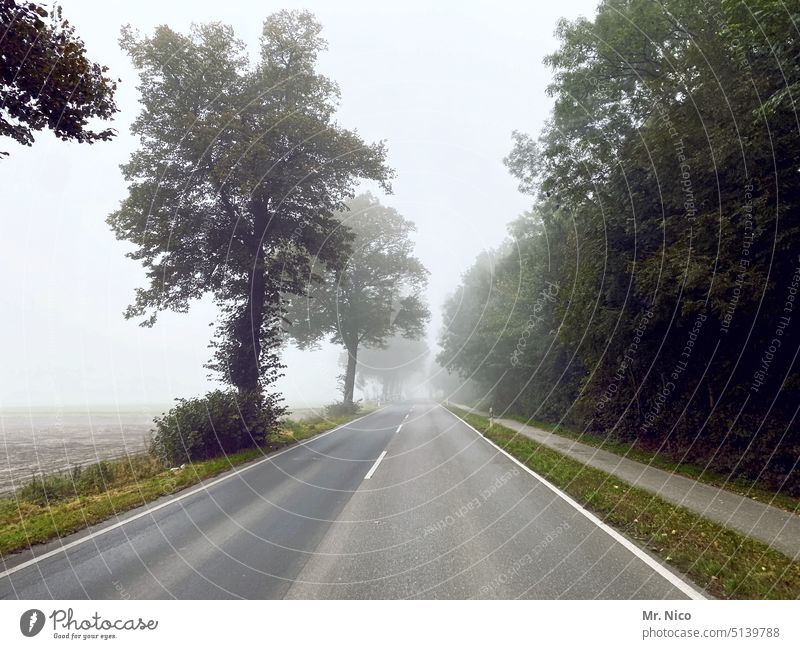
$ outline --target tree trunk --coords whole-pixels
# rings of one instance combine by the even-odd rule
[[[231,381],[241,394],[259,392],[261,388],[260,381],[263,325],[265,316],[265,300],[266,284],[264,250],[260,236],[254,243],[251,274],[248,284],[248,295],[243,309],[234,328],[234,340],[235,350],[230,369]],[[262,219],[258,219],[256,231],[259,232],[258,224]]]
[[[347,405],[352,405],[353,403],[354,390],[357,362],[358,344],[347,346],[348,358],[347,367],[345,376],[343,402]]]
[[[236,337],[237,352],[231,372],[231,378],[240,393],[259,391],[260,387],[261,336],[264,317],[264,283],[263,270],[257,269],[250,284],[251,290],[237,326]]]

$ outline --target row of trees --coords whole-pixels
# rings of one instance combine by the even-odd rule
[[[328,337],[331,342],[343,346],[346,354],[346,371],[343,380],[343,408],[352,410],[357,367],[362,375],[371,373],[369,359],[359,367],[358,356],[361,347],[372,350],[372,357],[375,361],[377,352],[385,349],[392,340],[392,350],[413,348],[413,345],[404,345],[395,339],[403,336],[410,341],[421,338],[430,313],[422,297],[429,273],[413,254],[413,243],[410,236],[415,227],[395,210],[383,206],[373,196],[364,193],[348,203],[349,211],[341,216],[342,228],[353,233],[354,239],[345,263],[334,272],[319,271],[320,281],[309,282],[304,293],[289,300],[288,319],[291,325],[286,332],[302,349],[316,346],[321,339]],[[388,354],[377,354],[378,364],[385,364],[380,358]]]
[[[769,0],[703,0],[606,0],[594,18],[559,23],[560,48],[546,60],[554,71],[552,116],[538,140],[518,132],[506,166],[535,199],[534,208],[511,224],[509,243],[478,258],[447,305],[439,362],[480,384],[499,408],[664,450],[733,475],[743,475],[798,493],[798,481],[791,479],[800,455],[800,437],[795,419],[800,398],[800,372],[795,364],[800,343],[800,316],[795,300],[800,283],[800,230],[796,217],[800,195],[800,134],[795,102],[800,90],[800,11]]]
[[[400,334],[386,340],[385,347],[367,348],[359,355],[357,370],[356,384],[362,392],[381,402],[423,395],[427,396],[430,391],[428,387],[431,356],[427,343],[423,339],[405,337]]]
[[[428,273],[413,254],[412,224],[368,194],[353,198],[356,183],[369,179],[389,193],[391,176],[383,143],[370,144],[334,121],[339,94],[336,84],[316,71],[317,56],[325,47],[320,25],[309,12],[281,11],[264,22],[258,61],[251,62],[229,26],[215,23],[197,26],[186,36],[163,26],[147,38],[124,29],[121,43],[140,72],[141,112],[131,127],[142,143],[122,170],[130,185],[129,195],[107,220],[118,237],[135,245],[129,256],[144,265],[148,280],[125,315],[151,327],[161,310],[186,311],[194,300],[210,293],[222,314],[212,344],[215,354],[208,366],[237,391],[236,400],[244,427],[263,432],[270,425],[264,413],[280,416],[279,396],[268,389],[281,374],[280,349],[290,338],[306,349],[326,338],[344,347],[349,358],[341,412],[352,412],[356,362],[360,346],[382,347],[391,335],[419,336],[429,315],[421,297]],[[160,430],[181,429],[170,424],[194,406],[184,402],[160,424]]]
[[[125,27],[120,42],[138,72],[141,109],[131,128],[141,144],[122,168],[129,194],[107,220],[116,237],[134,246],[128,256],[142,264],[147,280],[124,315],[151,327],[162,310],[186,311],[194,301],[210,293],[220,312],[209,368],[236,391],[217,391],[200,400],[185,400],[159,421],[152,452],[166,461],[175,462],[261,443],[267,431],[284,412],[279,396],[269,388],[281,374],[280,348],[291,339],[305,349],[327,338],[345,348],[348,358],[341,410],[351,413],[358,352],[362,346],[380,350],[392,336],[420,337],[430,314],[421,297],[428,273],[413,253],[413,224],[368,194],[354,198],[357,184],[368,179],[389,193],[392,171],[387,165],[384,143],[369,143],[334,120],[340,91],[334,82],[316,71],[317,57],[326,47],[319,24],[309,12],[281,11],[265,20],[257,59],[253,62],[230,26],[214,23],[195,26],[185,35],[162,25],[149,37]],[[84,46],[58,8],[50,13],[36,3],[0,0],[3,35],[0,134],[31,145],[34,131],[49,127],[58,137],[84,142],[110,139],[115,131],[89,129],[90,118],[111,118],[117,110],[112,98],[116,87],[105,68],[86,60]]]

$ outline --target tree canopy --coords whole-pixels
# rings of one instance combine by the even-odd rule
[[[108,68],[88,60],[83,41],[76,35],[74,27],[63,17],[61,8],[57,6],[50,12],[38,3],[0,0],[0,136],[10,137],[20,143],[29,146],[34,142],[34,132],[48,127],[59,139],[90,143],[111,139],[115,134],[114,129],[95,130],[89,126],[92,119],[111,119],[118,110],[114,101],[114,95],[117,85],[107,74]],[[8,155],[0,150],[0,157]]]
[[[242,392],[259,391],[276,378],[280,368],[278,351],[283,313],[280,296],[305,293],[313,263],[324,269],[340,267],[346,259],[351,236],[336,219],[359,179],[372,179],[388,190],[391,171],[386,167],[384,145],[365,143],[355,132],[340,127],[334,118],[340,92],[334,82],[316,71],[317,56],[325,47],[319,24],[309,12],[280,11],[264,21],[259,58],[252,63],[230,26],[214,23],[195,25],[187,35],[162,26],[146,38],[125,27],[120,43],[140,73],[141,112],[131,127],[141,144],[122,169],[129,186],[128,196],[107,220],[118,237],[136,246],[128,256],[142,264],[148,277],[125,316],[142,318],[145,325],[153,325],[159,310],[187,311],[192,301],[210,293],[221,312],[210,366]]]
[[[390,337],[400,334],[408,338],[420,338],[430,314],[421,294],[427,284],[428,271],[413,254],[413,243],[409,237],[415,227],[394,209],[383,206],[371,195],[365,193],[347,204],[348,210],[339,214],[342,231],[352,231],[354,238],[351,254],[344,265],[325,274],[321,284],[310,281],[307,287],[308,298],[294,299],[289,318],[292,324],[288,331],[301,348],[311,346],[326,337],[332,342],[343,346],[349,355],[344,385],[344,404],[352,404],[358,351],[359,347],[383,348]],[[324,243],[325,249],[333,244],[329,240]]]

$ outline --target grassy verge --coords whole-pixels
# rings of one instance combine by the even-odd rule
[[[633,444],[588,433],[581,433],[556,425],[517,415],[506,415],[507,418],[616,454],[641,463],[691,478],[703,483],[718,487],[739,495],[795,513],[800,513],[800,498],[788,494],[773,491],[745,478],[737,477],[733,478],[694,464],[681,462],[676,458],[667,453],[656,452],[640,448]]]
[[[284,422],[280,430],[270,434],[264,447],[247,450],[231,455],[193,463],[178,471],[163,468],[146,454],[100,462],[69,473],[36,477],[13,494],[0,498],[0,557],[75,532],[129,510],[178,491],[289,445],[312,437],[358,417],[358,415]]]
[[[794,599],[800,597],[800,562],[793,561],[765,544],[745,536],[619,480],[611,475],[583,464],[496,423],[489,429],[488,419],[451,407],[452,411],[533,470],[560,488],[602,519],[688,576],[697,584],[715,597],[733,599]]]

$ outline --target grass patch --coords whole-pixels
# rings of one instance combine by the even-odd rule
[[[531,419],[520,415],[506,415],[506,418],[541,429],[554,434],[586,444],[647,465],[691,478],[700,482],[721,488],[744,497],[780,508],[792,513],[800,513],[800,498],[784,493],[776,492],[764,487],[753,481],[740,477],[733,478],[698,465],[682,462],[670,454],[643,449],[633,444],[589,433],[580,433],[558,425]]]
[[[622,481],[609,474],[583,464],[496,423],[490,429],[488,419],[450,406],[449,409],[530,468],[563,490],[588,509],[686,575],[713,596],[728,599],[797,599],[800,595],[800,562],[795,562],[763,543],[740,534]]]
[[[77,467],[70,472],[37,476],[10,496],[0,497],[0,557],[80,530],[124,512],[181,490],[291,444],[307,439],[352,420],[354,415],[332,418],[316,417],[308,420],[282,422],[280,429],[269,434],[264,447],[250,449],[226,456],[192,463],[177,472],[163,467],[146,454],[99,462],[85,467]]]

